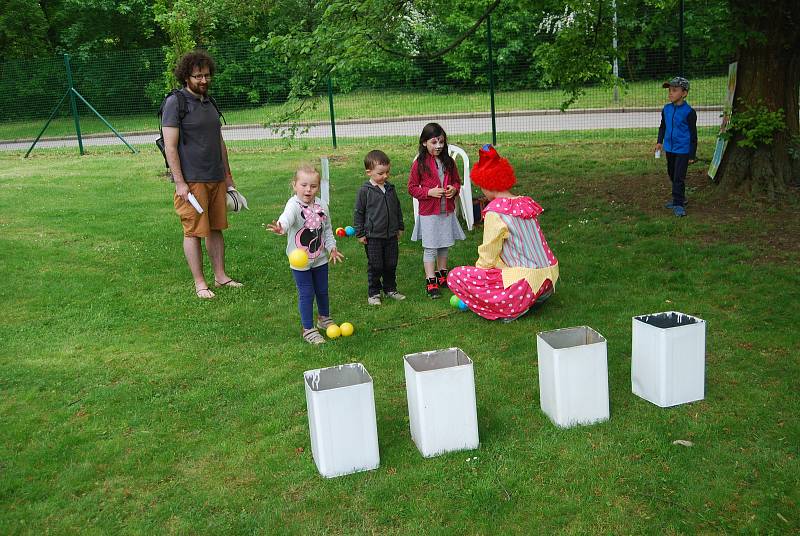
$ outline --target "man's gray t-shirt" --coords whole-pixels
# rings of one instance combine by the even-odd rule
[[[184,88],[180,90],[186,98],[186,114],[182,122],[181,137],[178,142],[178,151],[182,173],[186,182],[217,182],[225,180],[221,144],[221,125],[218,112],[208,98],[203,101]],[[178,96],[172,95],[165,101],[162,118],[162,126],[171,127],[179,127]]]

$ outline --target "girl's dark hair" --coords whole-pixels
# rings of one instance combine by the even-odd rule
[[[197,49],[183,55],[179,60],[173,72],[174,76],[183,86],[187,86],[187,81],[195,67],[201,69],[205,67],[209,68],[209,73],[213,76],[215,72],[215,65],[214,61],[208,53],[203,50]]]
[[[439,157],[444,166],[445,172],[453,172],[456,168],[454,159],[450,156],[447,140],[447,136],[443,128],[437,123],[427,123],[420,134],[417,161],[417,174],[419,179],[426,172],[424,168],[429,154],[425,144],[428,140],[442,136],[444,140],[444,147]],[[429,168],[428,171],[435,174],[437,173],[435,168]]]

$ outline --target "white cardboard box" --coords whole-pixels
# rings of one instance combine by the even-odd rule
[[[609,419],[609,404],[607,354],[607,344],[604,337],[588,326],[581,326],[542,332],[537,335],[537,346],[541,409],[557,426],[562,427],[595,423]]]
[[[704,399],[705,365],[705,340],[706,324],[704,320],[678,312],[671,311],[632,317],[632,346],[631,379],[633,393],[661,407],[667,407]]]
[[[479,444],[475,387],[472,360],[458,347],[404,355],[404,364],[411,436],[418,449],[424,457],[431,457],[447,452],[476,449]]]
[[[321,475],[327,478],[378,468],[380,464],[372,377],[360,362],[326,368],[306,371],[304,378],[312,452],[315,463]]]

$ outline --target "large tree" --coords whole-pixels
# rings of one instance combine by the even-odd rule
[[[736,54],[738,65],[738,77],[732,116],[732,138],[718,173],[720,184],[726,190],[745,190],[755,194],[766,194],[772,199],[777,199],[787,191],[787,186],[800,181],[800,126],[798,120],[798,95],[800,91],[800,0],[763,0],[759,2],[730,0],[733,18],[738,25],[734,30],[741,38]]]

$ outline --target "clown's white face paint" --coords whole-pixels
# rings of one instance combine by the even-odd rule
[[[431,138],[425,141],[424,144],[429,154],[435,157],[440,155],[445,145],[445,138],[443,135],[437,137]]]

